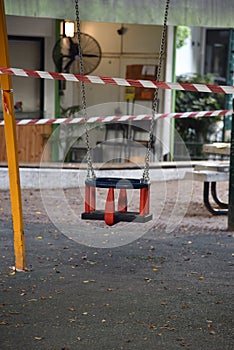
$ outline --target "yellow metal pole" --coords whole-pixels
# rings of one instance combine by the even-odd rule
[[[14,237],[15,266],[16,270],[26,270],[26,259],[24,237],[21,192],[18,159],[18,155],[16,135],[16,126],[14,112],[14,106],[12,86],[12,81],[10,75],[0,75],[0,84],[2,96],[2,105],[4,118],[6,147],[8,161],[8,165],[10,189]],[[9,53],[8,48],[8,39],[7,34],[5,13],[4,4],[4,0],[0,0],[0,66],[5,67],[10,67]]]

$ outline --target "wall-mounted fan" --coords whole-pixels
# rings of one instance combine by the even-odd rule
[[[74,37],[68,37],[64,36],[59,39],[54,46],[52,56],[55,64],[59,72],[69,73],[76,74],[80,74],[79,57],[79,53],[77,32]],[[101,60],[101,49],[99,43],[91,36],[82,32],[80,35],[82,54],[83,64],[84,70],[84,74],[89,74],[96,69],[99,64]]]

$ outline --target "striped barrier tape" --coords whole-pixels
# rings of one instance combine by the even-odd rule
[[[225,115],[232,114],[232,110],[217,110],[215,111],[204,111],[196,112],[174,113],[170,113],[156,114],[154,119],[159,119],[170,118],[168,119],[177,118],[175,119],[182,118],[193,118],[208,117],[221,116]],[[81,117],[75,118],[60,118],[54,119],[56,118],[50,119],[28,119],[16,120],[16,124],[20,126],[27,125],[37,125],[54,124],[52,125],[59,124],[80,124],[85,122],[85,119]],[[87,123],[105,123],[116,122],[139,121],[148,120],[152,119],[152,114],[144,114],[140,115],[126,115],[120,116],[90,117],[87,121]],[[4,120],[0,120],[0,126],[4,125]]]
[[[128,87],[131,86],[145,88],[155,88],[176,90],[191,91],[204,92],[211,93],[234,94],[234,86],[223,86],[207,84],[200,84],[180,83],[160,82],[144,80],[138,80],[119,78],[104,77],[98,76],[83,75],[64,73],[51,72],[13,68],[0,67],[0,74],[4,74],[25,77],[30,77],[46,79],[62,80],[76,82],[81,82],[99,84],[106,84],[122,86]]]

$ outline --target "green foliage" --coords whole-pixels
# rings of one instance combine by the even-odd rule
[[[175,111],[178,112],[201,111],[210,110],[208,111],[215,110],[224,109],[225,98],[223,94],[213,93],[198,92],[184,91],[176,91],[176,102]],[[206,117],[197,119],[193,118],[188,118],[176,119],[175,126],[180,135],[183,139],[185,143],[188,142],[198,142],[203,143],[209,141],[209,137],[214,131],[214,127],[217,120],[220,120],[220,117]],[[203,76],[199,74],[191,75],[182,75],[177,77],[177,82],[193,83],[204,84],[211,84],[213,83],[211,75],[207,75]]]
[[[191,31],[189,27],[183,26],[179,26],[177,27],[176,36],[176,48],[178,49],[184,46],[185,44],[186,39],[190,37],[191,33]]]

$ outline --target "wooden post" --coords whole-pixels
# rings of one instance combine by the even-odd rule
[[[23,226],[22,206],[19,171],[18,160],[18,155],[16,135],[16,126],[14,114],[14,107],[12,85],[12,81],[10,75],[0,75],[0,84],[2,95],[2,104],[4,117],[6,148],[8,161],[8,165],[10,189],[14,237],[15,266],[16,270],[26,270],[26,260]],[[5,67],[10,67],[10,64],[8,48],[8,40],[6,26],[6,22],[4,4],[4,0],[0,0],[0,41],[1,45],[0,54],[0,66]]]

